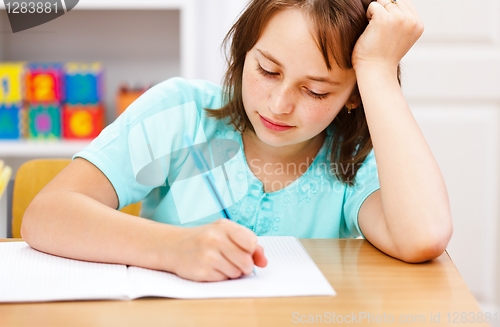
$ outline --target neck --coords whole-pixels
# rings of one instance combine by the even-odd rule
[[[296,144],[281,146],[272,146],[261,141],[254,132],[249,132],[242,134],[246,158],[259,158],[267,162],[282,162],[313,161],[311,159],[315,157],[322,145],[326,136],[326,132],[324,130],[323,132],[309,140]]]

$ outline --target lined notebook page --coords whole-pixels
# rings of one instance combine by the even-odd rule
[[[106,299],[124,299],[127,295],[127,275],[126,266],[109,264],[94,263],[63,258],[36,251],[24,242],[8,242],[0,244],[0,302],[21,302],[67,300]]]
[[[130,298],[135,298],[147,296],[154,296],[180,298],[226,298],[249,297],[269,297],[335,295],[336,293],[297,239],[293,237],[259,237],[259,243],[264,247],[266,256],[268,260],[268,266],[264,268],[256,268],[255,274],[237,279],[218,282],[194,282],[183,279],[173,274],[136,267],[128,267],[131,294]]]

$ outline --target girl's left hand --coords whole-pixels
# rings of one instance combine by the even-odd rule
[[[370,3],[367,12],[367,16],[369,20],[369,24],[358,40],[354,48],[352,56],[352,63],[355,70],[367,64],[372,65],[381,65],[392,69],[396,69],[400,61],[422,34],[424,29],[423,24],[414,7],[410,0],[397,0],[396,4],[389,0],[378,0]]]

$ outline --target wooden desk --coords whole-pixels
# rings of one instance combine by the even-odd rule
[[[334,297],[305,297],[258,299],[183,300],[151,298],[128,301],[91,301],[21,304],[0,304],[0,326],[173,326],[288,326],[326,324],[337,324],[363,326],[380,326],[397,325],[428,326],[442,325],[463,326],[490,325],[476,323],[480,316],[485,318],[447,253],[435,260],[422,264],[407,264],[382,254],[365,240],[312,240],[308,239],[301,242],[334,288],[338,294]]]

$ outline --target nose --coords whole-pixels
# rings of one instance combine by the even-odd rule
[[[294,94],[293,90],[291,86],[285,83],[281,83],[275,86],[270,96],[269,108],[271,112],[277,115],[282,114],[288,114],[292,112],[295,106]]]

